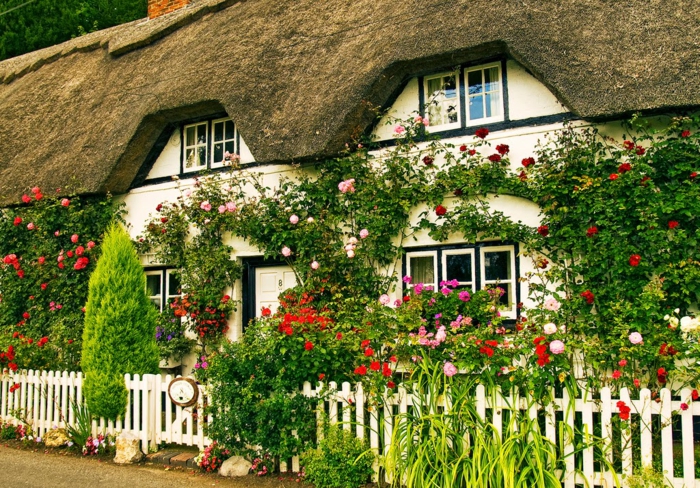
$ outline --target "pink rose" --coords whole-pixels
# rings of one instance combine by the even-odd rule
[[[307,219],[307,223],[312,223],[314,222],[314,218],[312,217],[308,217]]]
[[[356,253],[352,250],[348,250],[347,253],[346,252],[348,258],[354,258],[355,254]]]
[[[58,230],[57,229],[54,233],[54,234],[57,238],[60,234],[60,231]]]
[[[396,125],[394,128],[394,132],[396,135],[400,135],[404,133],[406,129],[401,125]]]
[[[225,205],[227,211],[230,212],[235,212],[237,208],[235,203],[231,202],[227,202]]]
[[[565,345],[562,341],[558,340],[557,340],[550,342],[550,348],[549,346],[550,351],[554,354],[560,354],[564,352],[565,350]]]
[[[33,187],[31,190],[32,193],[36,195],[36,194],[40,193],[40,188],[38,187]]]
[[[73,234],[71,237],[71,242],[73,243],[77,243],[79,239],[79,236],[77,234]]]
[[[296,215],[291,215],[289,219],[290,223],[295,225],[296,224],[299,222],[299,217]]]
[[[390,302],[391,301],[389,296],[386,294],[382,294],[379,298],[379,299],[380,304],[387,306]]]
[[[202,202],[201,201],[200,208],[203,210],[208,212],[209,211],[212,209],[212,206],[208,200],[206,200]]]
[[[349,179],[347,180],[341,181],[338,185],[339,190],[343,193],[354,193],[355,191],[354,185],[355,179]]]
[[[637,332],[634,332],[630,334],[628,338],[631,343],[637,345],[635,344],[639,344],[643,342],[643,338],[641,334]]]
[[[68,207],[70,204],[70,200],[66,198],[63,198],[61,201],[61,205],[65,207]]]
[[[93,241],[89,241],[87,244],[87,248],[90,249],[94,248],[95,247],[95,243]]]
[[[558,311],[561,305],[555,298],[551,297],[550,297],[545,300],[544,304],[544,308],[547,310],[552,311]]]
[[[318,262],[317,261],[313,261],[310,266],[313,270],[317,270],[319,267],[320,266]]]
[[[218,212],[222,214],[225,212],[226,212],[226,206],[224,205],[222,205],[218,207]]]
[[[451,377],[455,375],[458,371],[456,367],[450,362],[446,362],[444,365],[443,370],[445,375],[449,377]]]
[[[30,230],[34,230],[35,228],[35,224],[30,222],[27,226],[27,229]]]
[[[553,323],[548,323],[544,325],[543,329],[545,334],[549,335],[553,334],[557,332],[557,328],[555,324]]]
[[[360,238],[363,239],[367,238],[369,234],[369,231],[366,229],[362,229],[359,233]]]
[[[286,247],[283,247],[281,252],[283,256],[288,257],[291,255],[291,249],[285,246]]]

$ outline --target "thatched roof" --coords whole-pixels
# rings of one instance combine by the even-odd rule
[[[624,1],[598,0],[537,1],[515,0],[246,0],[196,0],[183,10],[151,21],[139,21],[105,30],[0,63],[0,202],[17,201],[19,194],[36,184],[46,189],[72,186],[86,192],[125,192],[166,124],[225,110],[233,119],[258,162],[296,161],[335,153],[354,130],[368,126],[372,116],[365,101],[382,106],[409,77],[438,66],[450,66],[501,53],[517,60],[553,91],[572,112],[585,118],[608,117],[638,111],[700,106],[700,3],[674,0]]]

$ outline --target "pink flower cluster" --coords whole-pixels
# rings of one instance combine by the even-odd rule
[[[338,189],[344,194],[349,192],[354,194],[355,190],[354,186],[355,180],[355,179],[350,179],[342,181],[338,184]]]

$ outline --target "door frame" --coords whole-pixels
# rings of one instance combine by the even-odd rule
[[[267,259],[262,256],[254,256],[256,257],[241,258],[243,267],[242,276],[242,329],[244,332],[250,321],[256,317],[257,310],[255,309],[256,299],[256,283],[255,274],[257,269],[262,268],[280,266],[289,266],[288,262],[284,260],[269,258]]]

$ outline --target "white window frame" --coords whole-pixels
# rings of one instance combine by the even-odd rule
[[[503,81],[503,71],[501,62],[495,62],[488,64],[470,67],[464,69],[464,87],[466,126],[482,125],[491,123],[500,122],[505,119],[505,115]],[[491,68],[497,68],[499,77],[498,86],[499,99],[500,101],[499,110],[500,114],[494,116],[481,118],[472,120],[470,117],[470,112],[469,108],[470,100],[469,89],[469,73],[477,71],[481,71],[482,75],[482,85],[484,82],[484,71]],[[485,96],[487,92],[485,90],[481,95],[485,105]]]
[[[222,118],[211,120],[210,133],[211,146],[210,155],[210,168],[220,168],[225,166],[226,164],[225,160],[219,161],[214,161],[214,146],[216,143],[220,143],[224,144],[224,154],[225,152],[225,146],[226,142],[233,142],[233,150],[230,154],[238,154],[237,135],[237,126],[230,117]],[[224,134],[224,139],[220,141],[215,141],[215,124],[224,124],[230,121],[233,125],[233,139],[226,139]]]
[[[424,113],[429,119],[429,124],[426,128],[426,132],[436,132],[459,128],[462,126],[461,114],[462,110],[462,102],[460,76],[459,70],[454,72],[444,72],[431,75],[425,76],[423,81],[425,98],[424,103]],[[456,95],[455,100],[457,105],[456,109],[457,117],[457,122],[435,125],[430,115],[429,107],[433,99],[428,87],[430,80],[447,77],[445,76],[453,76],[455,80],[456,89]],[[447,102],[441,102],[444,104]]]
[[[448,281],[447,272],[447,256],[454,255],[470,255],[472,264],[471,283],[463,282],[458,282],[462,286],[470,286],[473,292],[475,291],[477,282],[476,277],[476,270],[477,264],[475,258],[475,248],[467,248],[465,249],[451,249],[442,251],[442,279]]]
[[[435,281],[432,283],[422,283],[425,285],[431,285],[437,291],[438,279],[438,251],[416,251],[414,252],[406,252],[406,273],[408,276],[412,276],[410,262],[411,264],[411,258],[422,257],[433,257],[433,265]],[[417,283],[412,283],[407,286],[412,287]]]
[[[480,284],[482,289],[489,285],[510,284],[511,288],[510,300],[512,300],[510,309],[500,309],[501,315],[507,319],[517,319],[517,279],[516,272],[515,249],[514,245],[501,245],[499,246],[484,246],[480,248],[480,272],[481,276]],[[510,251],[510,265],[511,277],[507,280],[486,280],[485,271],[485,254],[488,252],[502,252],[504,251]]]
[[[160,293],[157,295],[148,295],[149,300],[155,305],[152,299],[159,298],[160,300],[160,304],[159,311],[163,311],[165,306],[169,303],[170,299],[174,298],[178,298],[182,296],[182,293],[171,295],[169,293],[171,276],[172,277],[175,270],[173,269],[158,269],[154,270],[145,270],[145,276],[159,276],[160,280]],[[148,288],[146,283],[146,291],[148,294]]]
[[[210,152],[209,148],[210,132],[210,125],[208,121],[204,122],[199,122],[185,125],[183,128],[183,165],[182,169],[184,173],[200,171],[207,168]],[[205,151],[205,155],[202,164],[188,168],[187,165],[187,150],[191,148],[196,156],[200,147],[204,147]],[[195,145],[187,145],[187,130],[190,128],[194,128],[195,132]],[[203,126],[205,127],[206,140],[202,143],[197,139],[198,127]]]

